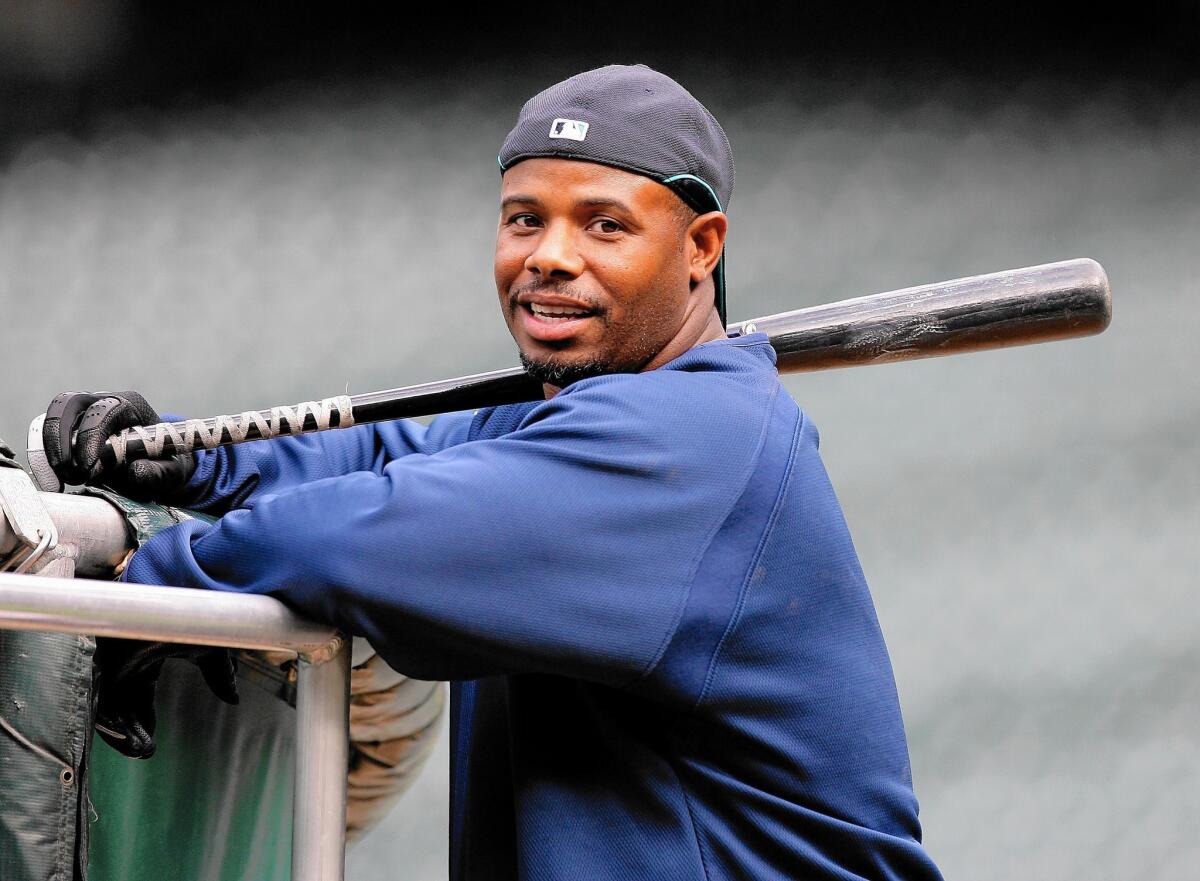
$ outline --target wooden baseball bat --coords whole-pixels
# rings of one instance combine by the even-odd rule
[[[1098,334],[1111,322],[1111,295],[1106,273],[1097,262],[1084,258],[935,283],[795,310],[728,325],[730,337],[764,331],[777,353],[779,371],[785,373],[908,360]],[[507,404],[542,398],[542,387],[519,367],[383,391],[327,399],[261,411],[126,429],[108,440],[104,455],[110,465],[142,458],[163,458],[204,448],[373,422]]]

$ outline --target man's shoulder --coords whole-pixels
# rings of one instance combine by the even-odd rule
[[[476,416],[471,436],[479,439],[499,437],[519,430],[562,425],[592,425],[610,436],[675,432],[679,441],[715,434],[731,435],[757,431],[781,391],[772,350],[764,335],[761,339],[723,340],[698,346],[659,369],[635,374],[609,374],[577,381],[548,401],[503,406],[480,411]]]
[[[563,402],[613,397],[629,402],[631,406],[657,406],[667,402],[673,409],[681,405],[707,410],[724,408],[733,400],[762,399],[774,395],[779,386],[773,350],[762,334],[762,339],[724,339],[696,346],[656,370],[633,374],[611,374],[580,381],[560,393]]]
[[[681,446],[695,441],[707,445],[715,438],[727,443],[739,436],[758,436],[781,390],[773,359],[764,352],[722,341],[723,345],[696,347],[658,370],[635,374],[615,374],[592,378],[574,384],[539,409],[528,414],[528,419],[568,420],[589,423],[616,435],[668,437]]]

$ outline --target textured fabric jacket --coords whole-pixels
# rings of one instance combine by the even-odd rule
[[[369,639],[391,665],[411,677],[452,680],[451,878],[456,879],[929,879],[941,877],[922,847],[903,728],[889,659],[843,516],[818,455],[817,431],[780,385],[764,334],[703,344],[656,371],[578,381],[551,400],[442,417],[428,427],[396,422],[203,453],[183,503],[224,515],[215,527],[192,521],[165,531],[140,550],[127,571],[128,580],[272,595],[312,616]]]

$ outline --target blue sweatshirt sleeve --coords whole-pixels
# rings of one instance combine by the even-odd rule
[[[615,685],[628,683],[652,669],[673,632],[701,557],[749,478],[764,418],[762,406],[735,396],[724,398],[685,374],[663,372],[635,377],[601,377],[578,384],[531,411],[511,434],[395,457],[380,467],[255,495],[212,527],[192,521],[161,532],[135,555],[125,577],[130,581],[273,595],[312,617],[368,639],[396,670],[424,679],[464,679],[515,672],[552,672]]]
[[[472,417],[471,413],[456,413],[439,417],[428,426],[407,419],[217,448],[196,453],[197,467],[187,485],[171,500],[173,504],[218,515],[242,506],[255,496],[338,475],[361,471],[379,473],[389,461],[415,453],[427,455],[465,441]]]

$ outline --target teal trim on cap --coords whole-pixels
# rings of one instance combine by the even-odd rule
[[[714,285],[715,291],[714,304],[717,309],[722,325],[727,325],[727,304],[725,258],[724,248],[714,271]]]
[[[660,181],[665,185],[681,180],[691,180],[697,182],[705,187],[712,197],[717,207],[717,211],[724,211],[720,199],[711,185],[698,176],[687,173],[681,173],[666,178]]]
[[[496,158],[500,169],[503,172],[505,169],[503,162],[500,156],[498,154]]]

